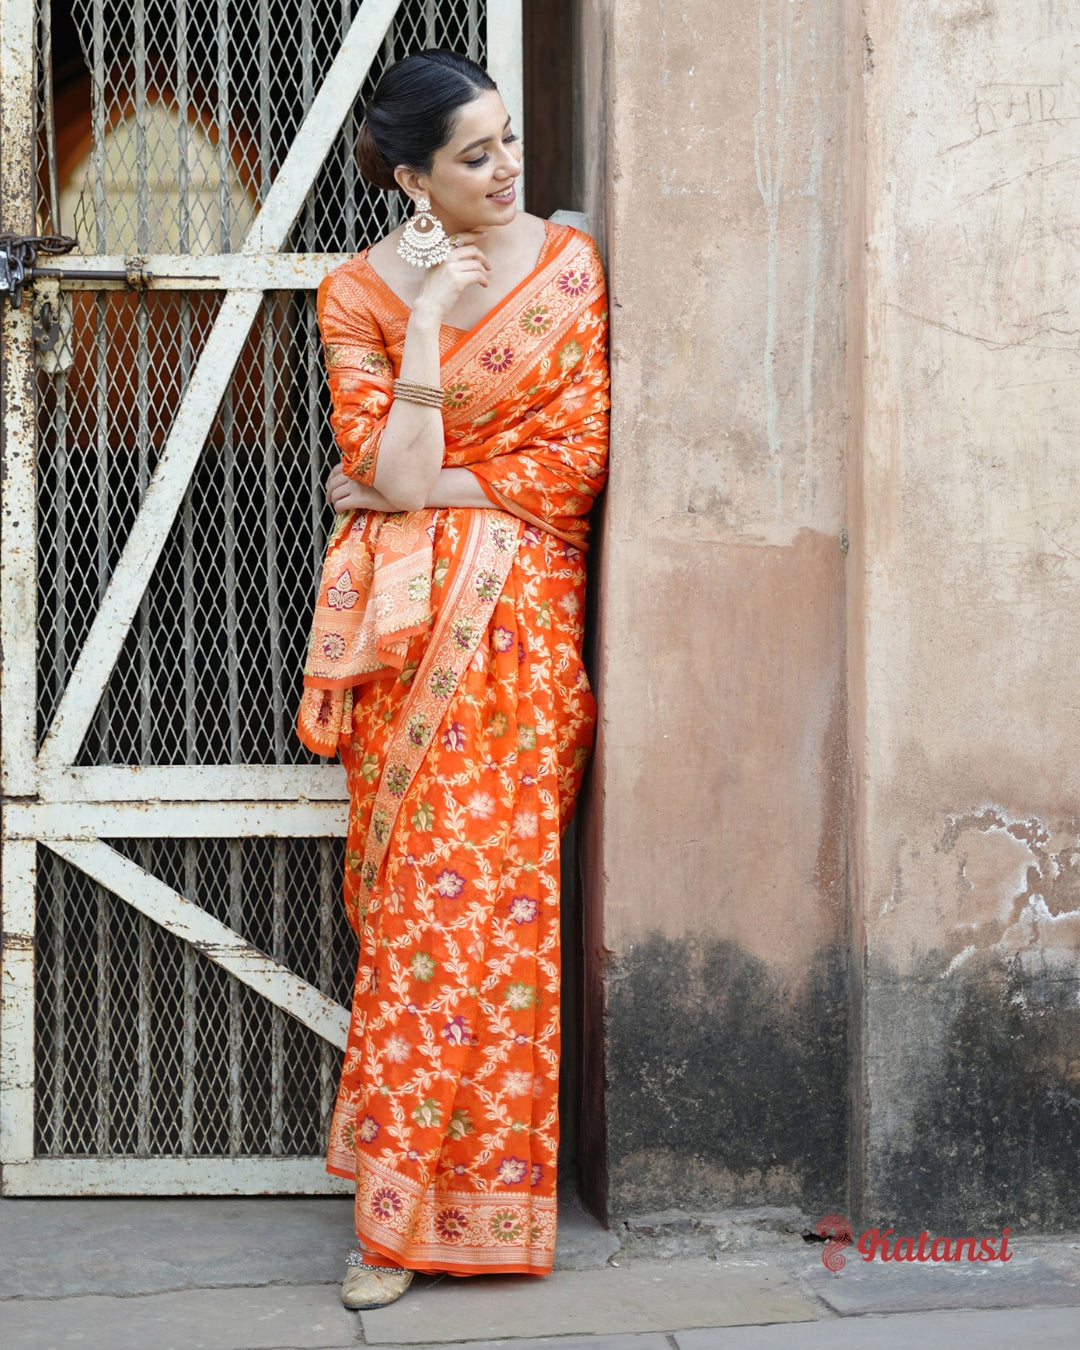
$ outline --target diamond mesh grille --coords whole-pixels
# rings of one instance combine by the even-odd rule
[[[329,519],[320,490],[333,449],[312,292],[266,295],[77,762],[83,764],[286,763],[310,760],[292,733],[307,627]],[[45,1157],[315,1155],[323,1151],[341,1061],[337,1050],[44,847],[39,849],[36,985],[36,1152]],[[69,0],[91,81],[91,148],[60,197],[61,222],[79,236],[81,252],[198,254],[235,250],[249,229],[358,7],[360,0]],[[64,292],[59,302],[62,337],[39,367],[38,732],[44,738],[85,641],[222,300],[214,292]],[[356,948],[340,907],[342,840],[114,840],[111,845],[343,1004],[350,1000]],[[286,243],[291,251],[355,251],[398,222],[397,198],[365,187],[352,157],[360,116],[349,116]],[[486,60],[484,0],[404,0],[359,97],[365,99],[387,63],[426,46],[449,46]],[[48,139],[43,130],[39,203],[49,215]],[[44,58],[50,6],[41,0],[38,41]],[[38,126],[45,128],[49,91],[41,78]]]
[[[354,0],[73,0],[72,13],[91,80],[92,149],[69,185],[76,231],[83,252],[223,252],[237,249],[275,177],[360,4]],[[355,248],[385,232],[395,207],[386,194],[363,187],[352,157],[359,117],[350,116],[301,217],[299,248]],[[365,100],[386,63],[428,46],[448,46],[484,61],[486,17],[484,0],[403,0],[360,97]]]
[[[285,248],[290,251],[355,251],[376,241],[401,221],[400,195],[370,187],[359,174],[354,153],[363,107],[386,67],[412,52],[430,47],[452,48],[483,64],[486,59],[486,5],[483,0],[455,0],[454,4],[429,0],[404,0],[361,89],[356,111],[349,115],[324,162]]]
[[[39,1156],[311,1156],[323,1153],[340,1067],[340,1053],[311,1031],[43,847],[39,849],[39,906],[36,981],[36,1151]],[[328,840],[171,840],[110,841],[113,847],[223,921],[331,997],[348,1005],[355,966],[355,943],[338,900],[344,845]]]
[[[281,763],[311,760],[291,733],[309,614],[329,520],[320,491],[333,451],[311,294],[267,296],[78,761],[82,763]],[[89,248],[183,252],[232,247],[247,228],[354,16],[355,0],[225,5],[223,0],[117,3],[112,0],[74,0],[72,10],[92,75],[94,139],[76,213],[79,236]],[[221,302],[212,293],[134,295],[68,292],[63,296],[65,336],[40,373],[39,742],[43,739],[113,571],[196,360]],[[358,119],[350,117],[321,170],[287,245],[295,251],[352,251],[380,236],[397,221],[397,197],[364,186],[352,156]],[[485,58],[486,6],[478,0],[403,0],[360,97],[367,97],[386,64],[426,45],[448,45]],[[218,170],[195,169],[208,146]],[[217,124],[191,109],[216,108]],[[238,182],[246,205],[229,197]]]
[[[57,209],[58,187],[56,179],[56,147],[53,111],[52,68],[52,0],[38,0],[35,18],[35,130],[37,138],[37,178],[35,202],[36,216],[42,232],[57,234],[61,232]]]
[[[39,370],[38,435],[38,736],[43,736],[93,620],[154,469],[175,410],[220,306],[220,296],[207,292],[188,295],[67,292],[62,296],[62,338]]]
[[[330,518],[321,491],[333,447],[325,382],[322,376],[312,293],[268,295],[252,330],[81,753],[79,763],[281,763],[314,761],[293,733],[312,602]]]

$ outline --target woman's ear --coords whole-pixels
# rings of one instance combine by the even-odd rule
[[[407,166],[399,165],[394,172],[394,178],[398,185],[414,201],[419,195],[426,195],[424,185],[426,178]]]

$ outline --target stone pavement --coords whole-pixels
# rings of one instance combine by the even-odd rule
[[[360,1314],[345,1312],[336,1297],[341,1259],[351,1234],[347,1199],[266,1199],[0,1200],[0,1347],[4,1350],[340,1350],[359,1345],[394,1349],[460,1346],[473,1350],[809,1350],[815,1347],[944,1350],[966,1342],[983,1350],[1005,1350],[1023,1344],[1049,1350],[1080,1345],[1080,1239],[1014,1239],[1014,1258],[1006,1266],[894,1266],[850,1260],[838,1277],[823,1268],[818,1247],[777,1231],[718,1229],[714,1252],[659,1260],[664,1243],[620,1242],[571,1205],[562,1214],[557,1270],[549,1277],[419,1278],[405,1299],[387,1309]]]

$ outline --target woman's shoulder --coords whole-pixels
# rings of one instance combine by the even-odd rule
[[[559,220],[558,216],[571,215],[578,216],[583,222],[585,217],[575,212],[556,212],[553,216],[545,218],[522,210],[517,218],[524,231],[522,237],[526,247],[531,240],[533,250],[539,249],[542,257],[551,257],[564,246],[575,243],[580,245],[596,247],[587,233],[564,220]]]
[[[317,296],[317,310],[320,325],[343,323],[351,327],[357,326],[382,328],[384,320],[389,321],[393,316],[387,303],[385,289],[367,259],[368,249],[363,249],[359,254],[334,268],[319,284]]]
[[[327,295],[358,291],[365,292],[372,289],[371,269],[367,259],[369,249],[365,248],[358,254],[337,266],[324,277],[318,288],[320,301]]]
[[[549,219],[546,223],[549,234],[550,257],[567,250],[573,255],[583,258],[588,257],[603,272],[603,262],[596,242],[592,236],[584,230],[567,222]]]

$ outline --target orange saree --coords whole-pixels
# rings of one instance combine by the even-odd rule
[[[595,707],[580,657],[587,513],[606,476],[608,394],[606,302],[601,264],[591,239],[566,227],[550,225],[534,272],[471,331],[442,329],[445,465],[469,467],[492,502],[492,509],[457,508],[390,514],[368,511],[339,517],[330,541],[316,611],[297,732],[319,754],[341,753],[351,794],[344,894],[361,945],[348,1042],[329,1142],[328,1169],[356,1181],[356,1233],[369,1254],[421,1271],[547,1273],[554,1253],[559,1039],[559,874],[561,834],[569,819],[592,741]],[[332,421],[347,475],[371,483],[404,343],[408,311],[361,256],[332,273],[319,289],[319,315],[334,409]]]

